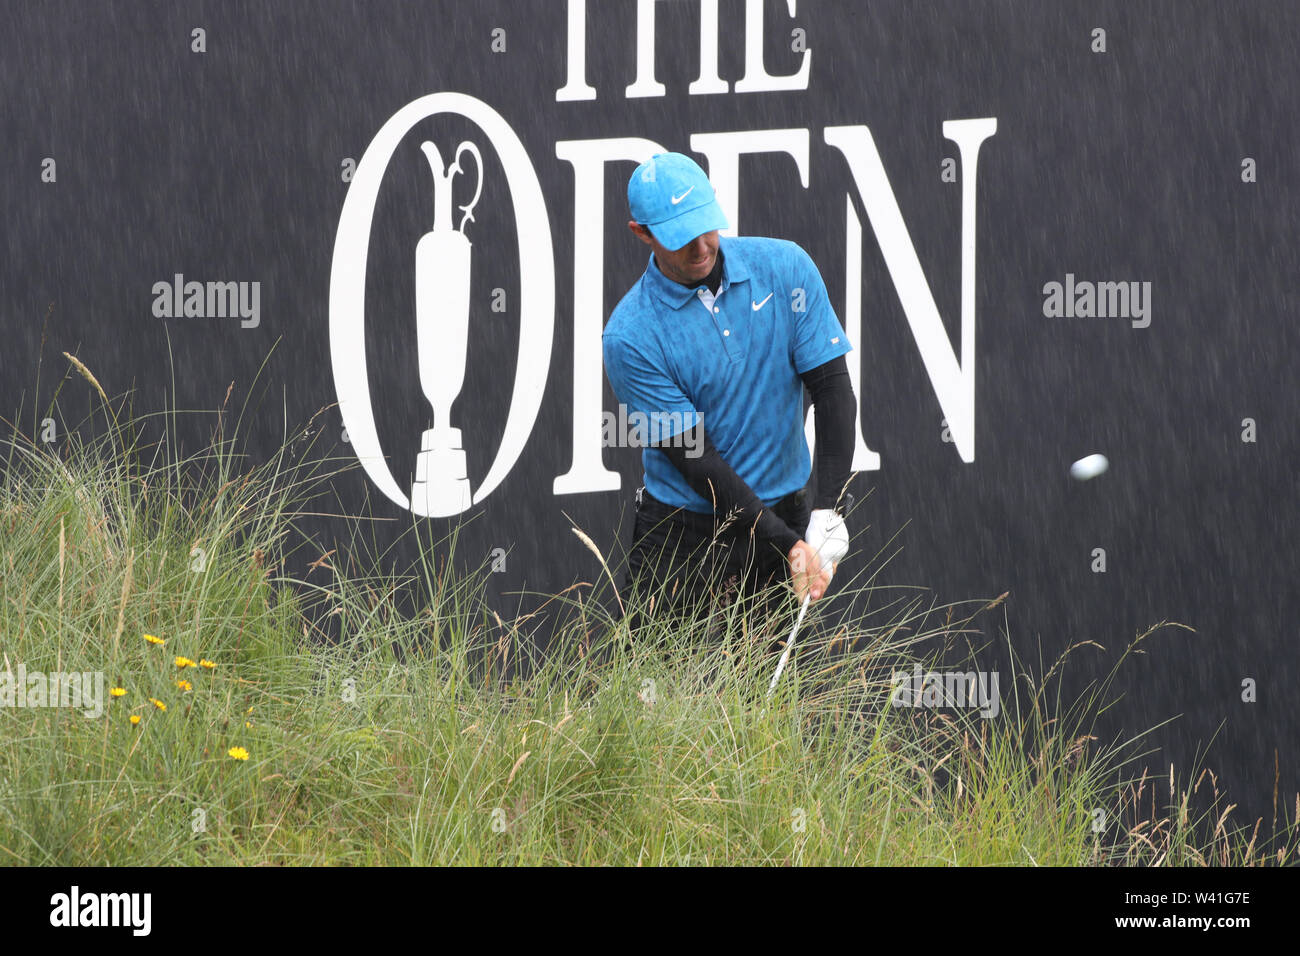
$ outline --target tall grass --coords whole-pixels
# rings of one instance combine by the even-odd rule
[[[182,457],[175,436],[149,445],[123,399],[114,407],[85,366],[110,424],[101,439],[51,445],[11,428],[0,492],[0,651],[7,671],[99,671],[125,692],[92,721],[71,708],[0,707],[0,860],[16,864],[818,864],[1048,865],[1291,862],[1294,820],[1268,835],[1231,825],[1215,794],[1214,816],[1193,817],[1187,799],[1202,780],[1168,784],[1168,799],[1154,802],[1152,781],[1124,777],[1142,737],[1103,744],[1089,731],[1107,686],[1066,707],[1053,694],[1063,660],[1041,677],[1002,674],[1002,713],[891,707],[891,673],[911,669],[923,649],[976,633],[1001,601],[935,607],[921,590],[881,585],[879,560],[860,580],[842,582],[810,615],[791,666],[769,700],[775,641],[789,630],[792,613],[758,619],[744,600],[717,607],[708,621],[688,627],[647,608],[646,624],[635,632],[612,608],[613,571],[596,550],[588,583],[555,597],[573,620],[545,652],[531,643],[520,621],[503,621],[482,599],[486,568],[466,570],[452,538],[422,543],[423,562],[405,576],[355,568],[357,553],[309,556],[333,575],[289,575],[287,540],[337,471],[311,453],[311,423],[268,462],[248,463],[218,425],[209,448]],[[816,627],[826,608],[854,593],[864,610],[838,627]],[[418,593],[416,613],[400,610],[400,593]],[[342,639],[321,640],[322,620]],[[178,656],[216,667],[177,666]]]

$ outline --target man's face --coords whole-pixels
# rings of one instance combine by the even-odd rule
[[[719,234],[717,230],[700,235],[680,249],[669,250],[656,240],[648,228],[630,220],[628,226],[634,234],[653,249],[658,266],[666,277],[681,284],[690,285],[706,278],[714,268],[719,247]]]

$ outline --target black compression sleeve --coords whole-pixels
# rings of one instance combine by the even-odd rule
[[[802,538],[802,532],[793,529],[761,501],[753,491],[721,456],[705,432],[701,421],[688,432],[655,445],[683,475],[689,486],[708,502],[715,502],[715,514],[723,518],[734,509],[739,511],[738,524],[743,528],[755,527],[755,536],[771,541],[787,555]]]
[[[813,509],[834,509],[841,494],[850,478],[855,435],[857,400],[852,388],[845,357],[841,356],[801,374],[801,378],[809,390],[815,409],[817,488],[813,503]]]

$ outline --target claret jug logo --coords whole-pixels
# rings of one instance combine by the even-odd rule
[[[505,119],[480,100],[451,91],[421,97],[400,110],[382,126],[360,160],[343,206],[333,258],[330,294],[330,351],[341,416],[352,446],[371,480],[391,501],[424,517],[452,517],[486,498],[502,481],[520,455],[539,411],[552,346],[554,311],[554,277],[550,227],[539,181],[524,147]],[[420,383],[432,410],[433,427],[423,432],[412,488],[403,489],[387,464],[377,434],[365,355],[364,312],[366,267],[371,228],[381,181],[400,141],[419,122],[442,113],[455,113],[475,123],[498,154],[514,206],[520,257],[521,302],[517,372],[509,415],[496,457],[477,490],[470,486],[461,431],[450,422],[450,409],[464,382],[470,312],[471,241],[465,232],[482,192],[483,167],[479,148],[472,140],[458,144],[447,167],[436,144],[426,141],[420,146],[431,168],[434,211],[432,228],[415,247],[416,319]],[[454,204],[453,191],[470,172],[462,163],[469,156],[477,183],[465,204]],[[524,236],[528,236],[528,255],[523,255]],[[453,205],[462,213],[456,222]]]
[[[413,510],[424,515],[457,514],[470,506],[471,494],[460,430],[449,424],[451,405],[463,386],[468,341],[471,246],[463,230],[482,192],[482,158],[473,142],[464,142],[457,148],[454,162],[445,169],[436,145],[427,141],[420,145],[432,170],[435,214],[433,230],[423,236],[416,247],[416,295],[418,356],[421,385],[434,411],[434,427],[424,432],[411,497]],[[460,156],[467,152],[476,159],[479,181],[470,203],[459,207],[463,214],[458,228],[452,225],[452,179],[461,172]]]

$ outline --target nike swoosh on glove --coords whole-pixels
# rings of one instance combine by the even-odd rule
[[[848,532],[843,518],[831,509],[816,509],[811,512],[810,521],[804,538],[811,547],[816,550],[823,567],[829,569],[832,575],[836,566],[847,554],[849,543]]]

